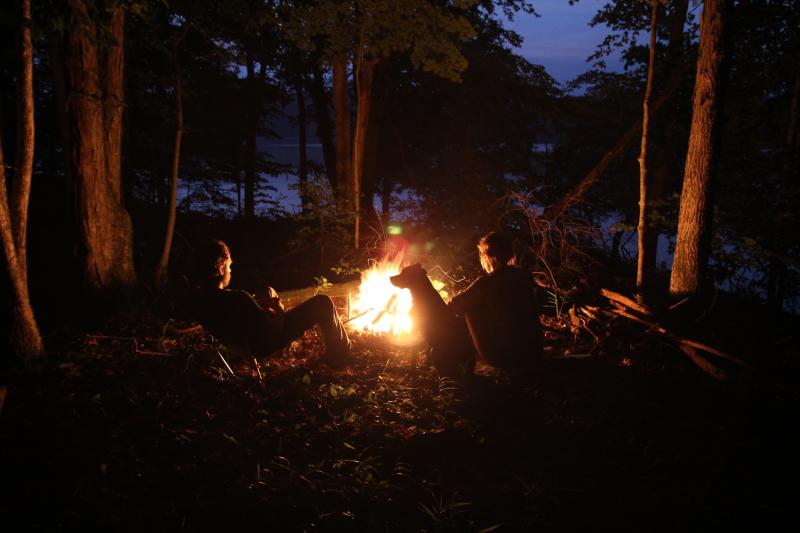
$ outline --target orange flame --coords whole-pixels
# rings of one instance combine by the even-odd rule
[[[370,268],[362,272],[358,293],[351,299],[350,308],[349,325],[358,330],[374,333],[383,333],[398,337],[410,336],[415,328],[411,317],[412,299],[410,290],[398,288],[391,284],[389,278],[400,273],[404,265],[404,254],[399,254],[391,258],[386,258],[373,264]],[[440,290],[445,285],[437,280],[431,280],[434,285],[446,299],[447,293]]]

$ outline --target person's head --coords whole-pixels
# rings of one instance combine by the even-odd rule
[[[222,241],[216,239],[212,239],[203,244],[197,251],[197,268],[199,281],[203,284],[221,288],[225,287],[230,283],[231,275],[231,267],[232,261],[230,251],[227,245]]]
[[[489,274],[502,266],[513,264],[514,258],[513,244],[511,239],[503,233],[493,231],[487,234],[479,240],[477,247],[478,247],[480,262],[483,269]]]

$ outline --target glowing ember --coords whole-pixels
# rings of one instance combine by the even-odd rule
[[[412,303],[412,298],[409,290],[398,288],[391,284],[389,277],[399,273],[403,267],[403,255],[401,254],[393,258],[387,258],[376,263],[361,274],[361,281],[358,294],[351,300],[349,325],[356,329],[376,333],[386,333],[397,337],[410,335],[414,327],[410,314]],[[440,290],[444,284],[436,280],[432,280],[433,285],[446,299],[447,293]]]

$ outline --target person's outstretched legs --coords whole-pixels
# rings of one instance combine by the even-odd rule
[[[319,325],[321,330],[326,349],[325,356],[327,362],[333,366],[340,366],[346,363],[350,354],[350,343],[345,329],[339,317],[331,298],[325,295],[316,295],[285,313],[284,338],[287,343],[301,336],[307,330],[315,325]]]

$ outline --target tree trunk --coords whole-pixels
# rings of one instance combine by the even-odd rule
[[[295,80],[295,89],[298,112],[297,120],[298,124],[298,169],[299,193],[301,204],[301,212],[305,214],[308,208],[308,187],[307,148],[306,109],[304,91],[304,85],[302,76],[298,76]]]
[[[161,256],[155,272],[155,283],[157,287],[162,287],[166,284],[167,278],[168,266],[176,219],[176,209],[181,147],[184,126],[183,119],[182,90],[182,74],[178,52],[179,40],[173,48],[172,52],[175,75],[175,91],[176,125],[171,174],[171,182],[168,209],[168,216],[164,243]]]
[[[711,230],[712,185],[715,168],[720,109],[724,78],[725,45],[724,40],[726,9],[726,0],[706,0],[701,20],[699,52],[693,99],[693,113],[680,206],[676,246],[670,282],[670,295],[675,298],[697,296],[705,286],[707,261],[710,252]]]
[[[643,113],[640,155],[638,159],[640,172],[639,179],[640,196],[639,202],[637,271],[636,278],[637,296],[642,304],[648,300],[649,285],[647,288],[645,278],[651,274],[645,268],[647,264],[645,238],[648,231],[648,215],[649,207],[648,202],[647,155],[648,130],[650,115],[649,108],[654,74],[658,4],[657,0],[652,0],[650,28],[650,43],[646,87],[643,102]]]
[[[68,106],[71,135],[71,174],[76,181],[78,212],[84,256],[84,278],[88,289],[99,291],[116,288],[130,288],[135,284],[136,278],[133,262],[132,227],[129,216],[122,203],[120,165],[121,116],[122,112],[124,10],[120,7],[113,8],[107,27],[99,27],[92,22],[85,0],[68,0],[72,19],[83,23],[71,26],[67,36],[65,56],[69,90]]]
[[[105,159],[107,180],[111,189],[120,205],[123,201],[122,190],[121,159],[123,112],[125,103],[124,88],[124,30],[125,12],[121,6],[115,6],[111,13],[108,30],[111,37],[103,50],[103,91],[103,123],[105,138]]]
[[[361,203],[362,181],[364,166],[364,156],[371,104],[375,67],[378,60],[364,59],[359,51],[355,74],[357,103],[356,125],[354,137],[353,150],[352,180],[351,187],[353,198],[353,212],[355,217],[354,236],[354,248],[360,248],[362,219],[361,212]]]
[[[38,367],[44,354],[44,347],[30,301],[28,286],[26,251],[26,233],[30,190],[32,177],[34,144],[33,51],[31,36],[31,9],[30,0],[20,0],[20,18],[22,22],[19,35],[19,65],[17,81],[17,143],[15,171],[11,181],[11,198],[6,184],[5,165],[2,147],[2,138],[0,134],[0,235],[12,290],[12,344],[16,357],[29,367]]]
[[[637,122],[626,130],[614,145],[604,155],[578,184],[559,201],[545,210],[543,217],[548,220],[554,220],[561,216],[568,208],[581,201],[586,192],[599,178],[613,161],[622,154],[640,131],[641,123]],[[680,85],[680,76],[668,83],[662,94],[654,103],[650,111],[651,116],[660,110],[673,97]]]
[[[647,230],[644,236],[644,272],[653,272],[657,267],[658,248],[659,236],[664,230],[660,214],[668,197],[671,175],[671,163],[667,148],[680,142],[676,135],[678,125],[674,116],[662,117],[660,129],[657,123],[655,129],[663,131],[663,143],[662,150],[654,152],[652,160],[656,161],[655,171],[649,176]],[[669,39],[667,49],[667,87],[680,82],[684,69],[682,65],[684,61],[684,29],[688,8],[688,0],[675,0],[672,4],[672,10],[669,25]]]
[[[350,115],[348,103],[346,58],[340,58],[333,61],[333,102],[335,122],[336,170],[337,199],[340,204],[340,208],[352,207],[344,205],[350,198],[346,191],[351,185],[351,151],[350,128]]]
[[[255,217],[256,151],[256,142],[258,119],[259,114],[256,107],[256,80],[254,58],[248,53],[246,61],[246,69],[247,75],[245,83],[246,89],[246,96],[250,111],[247,117],[244,163],[245,176],[244,185],[244,217],[249,218]]]
[[[622,154],[640,130],[641,124],[637,122],[624,132],[615,145],[610,149],[604,155],[578,184],[558,202],[546,209],[543,216],[548,220],[554,220],[561,216],[569,207],[581,201],[586,191],[595,183],[613,161]],[[664,105],[670,101],[680,87],[683,74],[688,70],[688,64],[681,62],[673,65],[663,91],[653,104],[650,113],[651,117],[657,113]],[[679,53],[682,42],[683,27],[685,23],[688,0],[675,0],[675,10],[671,25],[670,44],[671,50]]]
[[[336,149],[334,145],[333,138],[332,127],[328,110],[328,95],[325,89],[324,79],[323,74],[319,66],[315,65],[313,69],[313,79],[311,95],[314,103],[317,127],[317,133],[322,146],[324,163],[327,176],[332,189],[337,190],[336,173]]]

